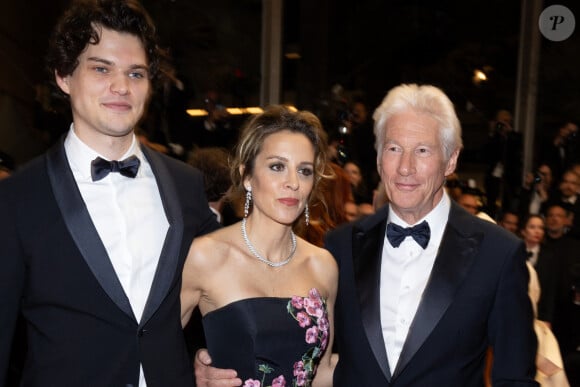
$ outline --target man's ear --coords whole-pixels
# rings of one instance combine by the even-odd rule
[[[70,76],[64,76],[64,77],[59,75],[55,69],[54,73],[56,82],[60,89],[66,94],[70,94],[70,89],[69,84]]]
[[[445,176],[448,176],[454,172],[456,168],[459,155],[460,151],[460,149],[456,149],[452,154],[450,158],[447,163],[445,174]]]

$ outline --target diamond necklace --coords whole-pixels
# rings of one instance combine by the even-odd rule
[[[293,231],[291,231],[291,235],[292,245],[290,255],[285,260],[278,262],[273,262],[268,259],[263,257],[259,254],[251,243],[248,237],[246,229],[246,218],[242,219],[241,227],[242,235],[246,245],[252,254],[260,261],[272,267],[280,267],[286,265],[293,258],[296,251],[297,244],[296,237]]]

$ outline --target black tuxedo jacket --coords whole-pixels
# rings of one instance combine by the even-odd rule
[[[527,292],[528,272],[525,264],[526,256],[523,243],[500,227],[471,215],[453,202],[448,221],[430,277],[401,353],[396,369],[389,369],[380,320],[380,303],[379,288],[382,248],[385,235],[388,206],[354,224],[348,224],[330,233],[326,239],[326,246],[336,258],[340,266],[335,318],[335,336],[340,360],[334,374],[334,387],[401,386],[439,386],[454,387],[483,386],[485,352],[489,345],[494,346],[495,360],[493,374],[494,386],[534,386],[536,343],[531,305]]]
[[[44,155],[30,162],[17,173],[0,183],[0,386],[4,383],[15,322],[21,310],[27,327],[27,356],[22,380],[23,386],[137,386],[140,362],[149,387],[190,386],[194,385],[192,363],[187,352],[180,321],[180,294],[182,266],[193,238],[219,227],[205,197],[201,173],[186,164],[143,147],[143,153],[150,163],[156,177],[169,227],[141,322],[136,320],[124,291],[89,215],[72,174],[61,141]]]
[[[544,243],[540,245],[538,259],[534,268],[537,274],[540,287],[540,298],[537,307],[537,318],[544,321],[553,322],[556,304],[556,299],[558,291],[561,285],[562,262],[560,262],[560,258],[564,256],[564,252],[554,250],[552,246]]]

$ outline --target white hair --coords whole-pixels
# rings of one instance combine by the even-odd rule
[[[449,160],[451,156],[456,150],[460,150],[463,146],[461,135],[461,127],[452,102],[442,90],[434,86],[428,85],[406,84],[402,84],[390,90],[385,97],[380,105],[375,111],[373,115],[374,122],[375,144],[378,158],[380,158],[386,127],[386,122],[394,115],[409,110],[428,115],[436,120],[439,124],[439,134],[443,149],[443,153],[445,160]]]

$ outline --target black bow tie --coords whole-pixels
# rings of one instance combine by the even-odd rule
[[[527,253],[527,257],[530,258],[534,255],[533,251],[529,251],[528,249]]]
[[[107,176],[111,172],[118,172],[124,176],[134,178],[138,171],[140,164],[140,160],[134,155],[124,160],[118,161],[108,161],[98,157],[91,162],[91,176],[93,181],[97,181],[102,179]]]
[[[407,236],[411,236],[424,250],[427,246],[430,238],[430,229],[428,223],[424,221],[416,226],[404,228],[398,225],[390,222],[387,226],[387,237],[389,241],[393,247],[398,247]]]

